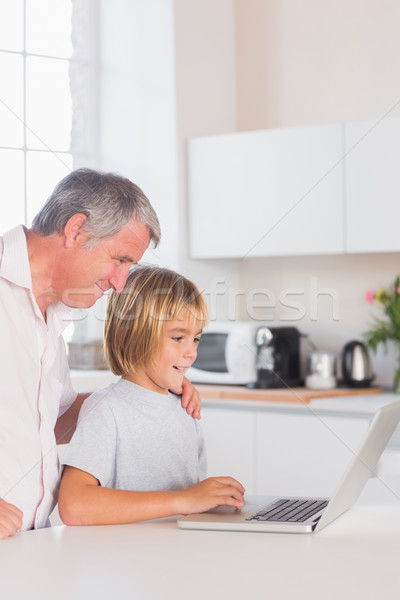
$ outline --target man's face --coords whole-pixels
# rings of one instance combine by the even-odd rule
[[[124,288],[129,272],[130,266],[141,259],[150,242],[150,236],[147,228],[137,221],[133,221],[118,232],[115,236],[102,240],[92,249],[85,248],[86,241],[83,235],[78,244],[69,250],[69,256],[57,279],[58,293],[62,301],[71,308],[90,308],[109,288],[119,292]]]

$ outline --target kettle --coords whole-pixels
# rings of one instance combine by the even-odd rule
[[[362,342],[354,340],[349,342],[343,347],[342,354],[342,382],[343,384],[353,388],[362,387],[369,387],[374,378],[372,371],[368,351],[366,347]]]

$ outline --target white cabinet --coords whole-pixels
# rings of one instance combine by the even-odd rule
[[[346,170],[345,181],[346,207],[346,252],[367,252],[400,251],[399,221],[400,217],[400,116],[376,120],[345,123]]]
[[[257,494],[330,496],[342,477],[368,427],[369,419],[361,417],[326,416],[313,412],[300,413],[276,412],[265,412],[257,415],[257,429],[256,470]]]
[[[188,147],[189,223],[191,256],[195,258],[274,256],[280,255],[341,253],[344,249],[343,229],[342,124],[247,132],[193,139]]]
[[[204,434],[208,460],[208,476],[231,476],[242,482],[249,494],[254,494],[256,487],[254,467],[255,453],[255,441],[256,411],[227,407],[221,408],[203,405],[201,423]]]
[[[236,407],[232,404],[223,407],[213,406],[209,403],[202,408],[202,424],[207,450],[209,476],[228,475],[235,477],[244,485],[248,494],[275,495],[331,495],[345,471],[369,425],[370,417],[365,415],[358,416],[322,414],[316,411],[302,411],[286,408],[281,410],[262,407]]]
[[[400,251],[400,236],[398,230],[400,215],[400,117],[387,117],[379,120],[359,121],[316,126],[246,132],[192,139],[188,147],[188,177],[190,250],[192,258],[239,258],[261,256],[383,252]]]

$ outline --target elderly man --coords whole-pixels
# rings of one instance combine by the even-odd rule
[[[45,527],[56,502],[59,482],[59,468],[56,441],[68,442],[73,432],[80,407],[86,395],[76,394],[72,389],[62,333],[67,324],[69,308],[89,308],[109,289],[120,292],[124,287],[131,265],[139,261],[152,240],[156,246],[161,238],[157,216],[143,192],[129,180],[114,174],[78,169],[62,180],[34,219],[31,230],[18,226],[0,238],[0,355],[2,376],[0,382],[0,540],[20,530]],[[199,418],[199,396],[187,379],[183,387],[182,403],[188,412]]]

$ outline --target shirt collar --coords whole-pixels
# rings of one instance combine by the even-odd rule
[[[0,275],[12,283],[28,289],[32,292],[32,281],[25,233],[23,225],[19,225],[3,235],[3,254],[0,267]]]
[[[36,312],[41,315],[33,295],[31,273],[24,225],[19,225],[3,235],[3,254],[0,258],[0,276],[6,279],[10,282],[18,286],[23,287],[30,291],[35,307]],[[46,311],[47,317],[47,321],[52,318],[57,328],[60,332],[69,324],[70,319],[65,318],[71,313],[71,309],[61,302],[57,302],[50,305]]]

